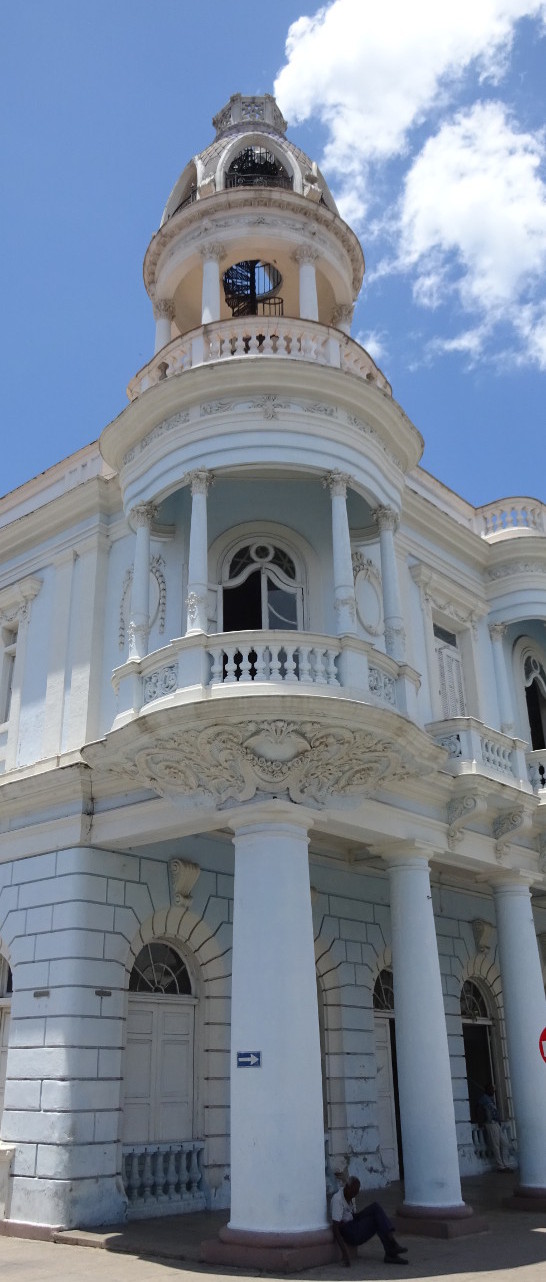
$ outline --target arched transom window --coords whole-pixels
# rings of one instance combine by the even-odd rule
[[[191,996],[192,991],[190,979],[186,965],[178,953],[167,943],[158,941],[145,945],[137,956],[132,969],[129,982],[129,992],[146,995],[159,994],[175,996]]]
[[[373,1007],[375,1011],[394,1012],[394,993],[393,974],[391,970],[383,969],[378,976],[374,987],[373,1000]]]
[[[524,681],[532,749],[539,750],[546,748],[546,673],[542,664],[535,655],[527,655],[524,662]]]
[[[463,985],[460,998],[461,1016],[463,1020],[469,1020],[476,1021],[480,1019],[490,1020],[489,1014],[484,996],[476,984],[470,980],[466,980]]]
[[[301,630],[303,626],[303,587],[294,558],[284,549],[268,541],[246,542],[231,553],[224,566],[222,600],[222,630],[228,632],[243,630]]]

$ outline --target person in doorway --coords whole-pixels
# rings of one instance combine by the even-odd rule
[[[385,1250],[384,1263],[408,1264],[407,1260],[399,1258],[407,1252],[407,1248],[399,1245],[394,1236],[394,1226],[379,1203],[374,1202],[357,1212],[354,1201],[360,1190],[360,1181],[355,1177],[351,1177],[346,1184],[333,1195],[330,1208],[334,1238],[340,1247],[344,1265],[350,1268],[351,1260],[349,1246],[357,1246],[366,1242],[377,1234]]]
[[[495,1099],[495,1089],[493,1083],[487,1083],[478,1102],[484,1121],[484,1128],[487,1140],[495,1161],[497,1171],[504,1173],[511,1171],[509,1145],[501,1126],[501,1120]]]

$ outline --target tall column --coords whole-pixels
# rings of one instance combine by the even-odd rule
[[[212,474],[204,469],[198,469],[188,474],[186,478],[191,484],[192,503],[189,548],[187,610],[187,622],[186,635],[207,632],[208,628],[208,544],[207,521],[207,496],[209,487],[212,482]]]
[[[149,626],[150,539],[151,527],[158,509],[151,503],[137,505],[130,514],[135,528],[135,546],[132,583],[131,588],[131,617],[129,627],[129,658],[142,658],[147,654]]]
[[[506,623],[493,623],[488,625],[492,645],[493,661],[502,732],[512,736],[514,732],[514,719],[503,646],[503,638],[507,627]]]
[[[171,341],[172,331],[172,322],[174,318],[174,304],[172,299],[157,299],[154,304],[154,318],[156,322],[155,345],[154,352],[156,353]]]
[[[202,325],[219,321],[221,313],[220,262],[226,253],[224,245],[212,244],[201,249],[201,255],[203,263],[202,292],[202,312],[201,321]]]
[[[399,1097],[404,1164],[405,1198],[400,1214],[447,1219],[468,1217],[473,1213],[462,1201],[449,1051],[427,857],[410,846],[407,850],[385,852],[390,882],[395,1019]]]
[[[546,1026],[546,1004],[539,952],[533,917],[529,886],[514,875],[514,879],[500,882],[494,887],[500,964],[511,1084],[517,1137],[521,1194],[546,1198],[546,1067],[539,1050],[540,1035]]]
[[[356,608],[354,586],[354,580],[346,499],[347,485],[351,482],[351,477],[335,469],[323,478],[323,485],[330,490],[332,509],[333,566],[334,578],[334,606],[336,614],[336,625],[337,635],[356,635]]]
[[[231,1233],[299,1235],[325,1229],[326,1205],[321,1061],[308,856],[308,818],[288,803],[274,803],[264,807],[258,820],[235,827],[235,856],[231,1040]],[[238,1055],[252,1052],[261,1054],[260,1067],[238,1067]]]
[[[318,257],[318,252],[310,246],[300,246],[294,253],[293,258],[299,265],[299,318],[317,321],[319,317],[315,264]]]
[[[387,653],[399,662],[405,662],[405,635],[394,540],[394,532],[398,524],[398,515],[392,508],[379,506],[372,514],[379,528],[380,553],[382,578],[385,639]]]

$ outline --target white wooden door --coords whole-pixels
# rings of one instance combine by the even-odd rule
[[[125,1073],[123,1143],[165,1143],[193,1138],[193,1104],[194,1002],[185,998],[160,996],[154,999],[133,995],[129,997]]]
[[[390,1032],[390,1018],[376,1013],[374,1017],[375,1046],[376,1050],[377,1098],[380,1155],[388,1178],[396,1181],[399,1177],[398,1153],[394,1086]]]

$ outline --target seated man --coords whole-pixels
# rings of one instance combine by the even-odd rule
[[[400,1256],[406,1253],[407,1248],[399,1245],[394,1236],[394,1227],[379,1203],[374,1202],[357,1213],[353,1202],[360,1190],[360,1181],[355,1177],[351,1177],[348,1182],[333,1195],[331,1202],[331,1212],[333,1235],[342,1252],[344,1266],[350,1267],[351,1260],[348,1245],[356,1246],[367,1241],[377,1233],[385,1250],[384,1263],[408,1264]]]

